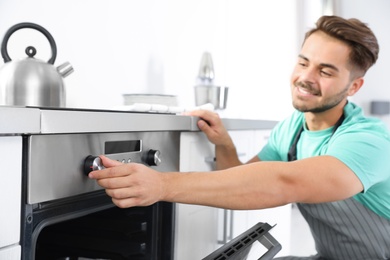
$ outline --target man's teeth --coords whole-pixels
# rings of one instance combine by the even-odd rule
[[[316,93],[314,92],[312,92],[306,89],[307,88],[298,87],[298,89],[301,93],[306,94],[316,95]]]
[[[304,88],[300,87],[299,86],[299,90],[300,92],[309,94],[311,93]]]

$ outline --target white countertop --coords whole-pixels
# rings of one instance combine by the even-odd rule
[[[82,133],[101,132],[159,131],[199,131],[196,123],[199,118],[173,114],[149,113],[135,113],[120,111],[98,110],[52,109],[29,108],[17,107],[6,107],[0,107],[0,135],[34,134]],[[229,130],[271,129],[276,123],[276,121],[264,120],[252,120],[223,118],[224,125]]]
[[[12,134],[35,133],[40,133],[40,111],[37,109],[24,108],[14,107],[8,107],[2,106],[0,109],[0,134]]]

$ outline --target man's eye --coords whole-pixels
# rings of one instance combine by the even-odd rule
[[[299,66],[303,67],[307,67],[308,66],[304,63],[299,63],[298,62]]]
[[[329,77],[333,75],[332,74],[322,70],[321,71],[320,73],[325,76]]]

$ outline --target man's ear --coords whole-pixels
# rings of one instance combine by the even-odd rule
[[[358,92],[364,83],[364,79],[363,77],[359,77],[359,78],[354,79],[352,82],[348,92],[348,96],[352,96]]]

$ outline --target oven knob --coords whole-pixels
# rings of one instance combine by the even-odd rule
[[[96,156],[88,155],[90,156],[87,156],[84,162],[84,174],[87,175],[92,171],[105,169],[101,161],[100,157]]]
[[[161,161],[160,154],[161,154],[159,150],[154,150],[150,149],[147,153],[146,158],[146,163],[150,166],[156,166],[160,165]]]

